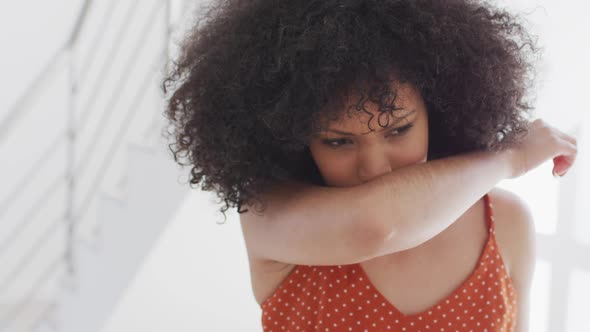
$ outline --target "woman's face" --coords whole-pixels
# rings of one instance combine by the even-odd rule
[[[372,119],[367,113],[355,113],[353,118],[346,116],[330,125],[328,131],[319,133],[310,140],[309,147],[312,156],[327,186],[343,187],[354,186],[371,180],[400,167],[426,161],[428,149],[428,116],[424,102],[418,90],[409,85],[397,85],[397,97],[394,107],[402,109],[393,111],[394,116],[387,114],[382,115],[381,125],[378,121],[379,112],[378,105],[366,102],[365,106],[366,110],[374,115]],[[370,118],[370,127],[375,130],[370,133],[367,123]],[[387,124],[386,128],[381,126]]]

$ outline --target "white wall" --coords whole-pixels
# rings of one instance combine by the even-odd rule
[[[139,272],[135,283],[130,287],[102,332],[128,332],[132,331],[153,332],[169,331],[180,332],[205,331],[239,331],[250,332],[261,331],[260,319],[261,313],[250,288],[250,279],[248,261],[237,214],[231,210],[227,212],[228,218],[225,224],[217,225],[223,221],[223,216],[209,200],[214,196],[201,192],[193,192],[186,200],[164,235]]]

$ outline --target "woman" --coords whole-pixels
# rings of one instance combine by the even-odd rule
[[[534,264],[534,226],[528,209],[516,195],[494,187],[501,179],[518,177],[553,157],[555,174],[564,175],[575,160],[576,140],[539,120],[529,123],[531,106],[526,99],[533,67],[530,61],[539,49],[515,16],[484,3],[468,0],[324,0],[320,1],[232,0],[216,2],[202,17],[181,45],[180,54],[164,84],[164,89],[180,82],[170,99],[166,115],[174,126],[174,158],[185,152],[192,167],[190,182],[217,193],[226,203],[221,212],[237,206],[247,249],[254,295],[262,310],[263,331],[527,331],[529,290]]]

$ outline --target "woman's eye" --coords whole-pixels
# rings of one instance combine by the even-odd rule
[[[330,140],[323,140],[323,142],[324,144],[329,146],[330,147],[334,147],[332,148],[338,147],[345,144],[334,144],[337,143],[341,143],[344,141],[346,141],[346,139],[334,139]]]
[[[323,140],[322,142],[326,145],[333,148],[337,148],[341,146],[346,144],[346,142],[350,140],[347,139],[342,138],[338,139],[331,139]],[[413,125],[414,124],[408,124],[406,125],[401,127],[395,128],[387,133],[392,134],[394,134],[391,136],[395,137],[404,135]]]
[[[414,124],[407,124],[407,125],[393,129],[390,133],[394,133],[395,136],[399,136],[402,135],[408,131],[413,125]]]

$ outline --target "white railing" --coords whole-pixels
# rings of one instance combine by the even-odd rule
[[[69,37],[63,46],[52,56],[28,89],[16,102],[0,124],[0,150],[15,144],[14,136],[29,130],[31,116],[40,110],[34,106],[44,93],[59,83],[57,72],[68,76],[68,95],[63,120],[65,130],[60,130],[57,134],[37,133],[44,148],[37,158],[10,174],[17,179],[0,197],[0,331],[35,331],[40,324],[51,316],[62,287],[76,283],[78,263],[75,258],[80,245],[93,246],[101,225],[96,223],[95,207],[99,194],[121,196],[121,187],[125,180],[123,148],[132,142],[152,142],[160,132],[163,105],[158,84],[163,65],[170,55],[170,36],[181,20],[174,21],[172,7],[176,5],[184,15],[189,4],[186,0],[103,2],[86,0]],[[152,101],[151,106],[141,105],[146,99]],[[93,34],[89,20],[95,20]],[[64,167],[56,166],[56,160],[61,160]],[[101,56],[100,50],[108,50],[108,54]],[[84,49],[83,43],[93,41]],[[40,185],[41,175],[46,184]],[[105,28],[117,26],[113,31]],[[40,174],[40,169],[49,174]]]

